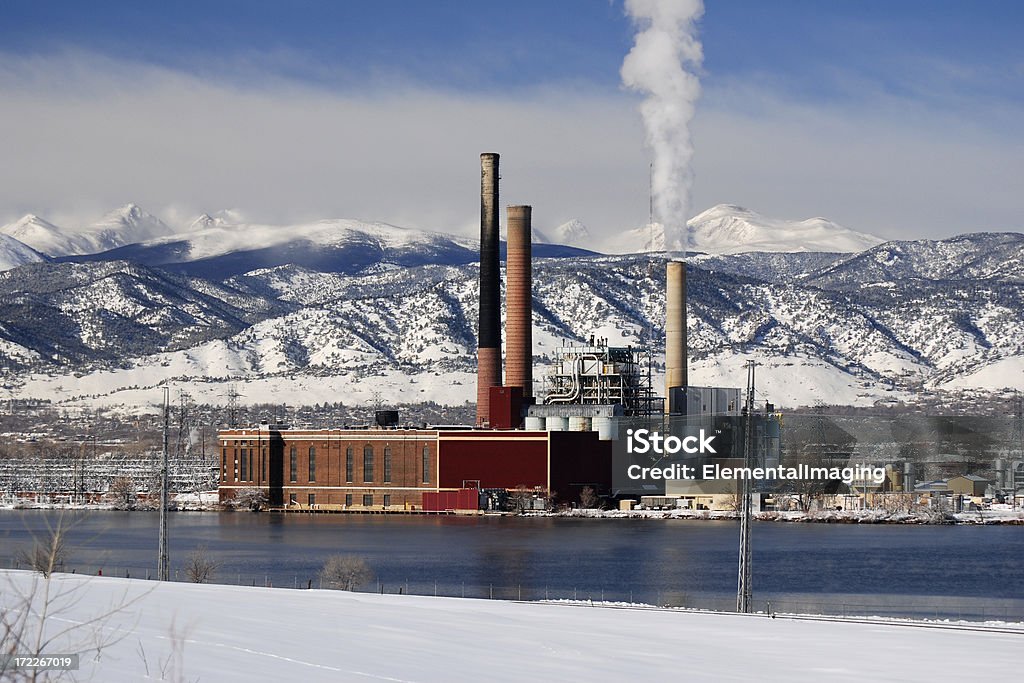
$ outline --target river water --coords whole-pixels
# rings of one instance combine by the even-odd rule
[[[360,515],[310,515],[229,512],[221,513],[169,513],[171,569],[183,581],[185,557],[199,545],[220,562],[215,582],[281,587],[317,587],[317,573],[327,556],[338,553],[363,557],[376,576],[363,590],[494,598],[610,600],[731,610],[735,602],[738,529],[736,521]],[[946,526],[840,525],[755,522],[752,530],[754,607],[784,611],[954,618],[1024,620],[1024,526]],[[155,572],[158,515],[152,512],[64,512],[64,523],[70,526],[67,571],[146,578]],[[0,510],[0,567],[16,567],[18,553],[58,522],[59,512]]]

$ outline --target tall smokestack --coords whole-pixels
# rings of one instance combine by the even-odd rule
[[[686,299],[686,264],[679,261],[669,261],[667,264],[666,285],[666,394],[665,411],[669,412],[670,397],[672,388],[688,386],[688,361]]]
[[[478,364],[477,425],[481,425],[489,421],[489,387],[502,385],[501,360],[500,287],[500,242],[498,209],[499,203],[499,155],[495,153],[482,153],[481,157],[480,288],[478,340]]]
[[[508,206],[507,211],[507,249],[506,270],[507,274],[506,373],[506,385],[522,387],[523,398],[532,397],[532,265],[531,252],[532,208],[528,206]]]

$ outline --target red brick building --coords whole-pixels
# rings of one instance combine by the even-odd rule
[[[607,493],[611,483],[611,442],[599,441],[595,432],[531,432],[515,430],[444,430],[387,428],[306,430],[264,425],[257,428],[220,431],[219,436],[221,459],[219,494],[222,501],[233,497],[242,489],[259,488],[273,507],[328,510],[357,509],[422,510],[424,492],[451,491],[463,488],[502,489],[527,488],[555,494],[560,503],[576,502],[583,487],[588,486]]]

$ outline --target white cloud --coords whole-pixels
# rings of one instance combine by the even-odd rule
[[[448,92],[400,84],[357,91],[334,91],[277,79],[262,83],[196,76],[81,54],[17,60],[9,57],[0,66],[0,129],[5,131],[4,163],[0,165],[0,222],[33,211],[66,226],[86,222],[129,200],[172,220],[233,206],[255,220],[278,222],[327,217],[365,218],[416,227],[472,233],[478,220],[478,153],[493,150],[502,153],[502,203],[533,203],[537,225],[542,230],[576,217],[600,236],[647,221],[648,159],[635,96],[577,86],[547,86],[504,94]],[[767,215],[790,218],[824,215],[860,230],[891,236],[938,236],[982,228],[1021,228],[1016,180],[1024,176],[1021,136],[996,133],[946,113],[868,97],[855,107],[818,106],[776,99],[753,87],[724,87],[711,79],[695,120],[695,210],[724,201],[747,205]]]

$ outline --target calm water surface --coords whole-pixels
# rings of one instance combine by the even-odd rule
[[[738,524],[732,521],[471,517],[416,517],[373,515],[290,515],[237,513],[170,513],[169,530],[172,569],[180,570],[189,552],[202,545],[222,563],[215,579],[220,582],[295,587],[317,586],[317,572],[327,556],[337,553],[359,555],[368,561],[376,577],[366,590],[504,598],[565,598],[621,600],[727,609],[735,602]],[[754,523],[753,568],[756,606],[762,610],[770,600],[776,610],[1024,619],[1024,526],[927,526]],[[143,578],[154,573],[158,515],[154,512],[64,513],[71,526],[69,568],[82,572]],[[59,512],[0,510],[0,566],[16,567],[18,552],[58,520]]]

